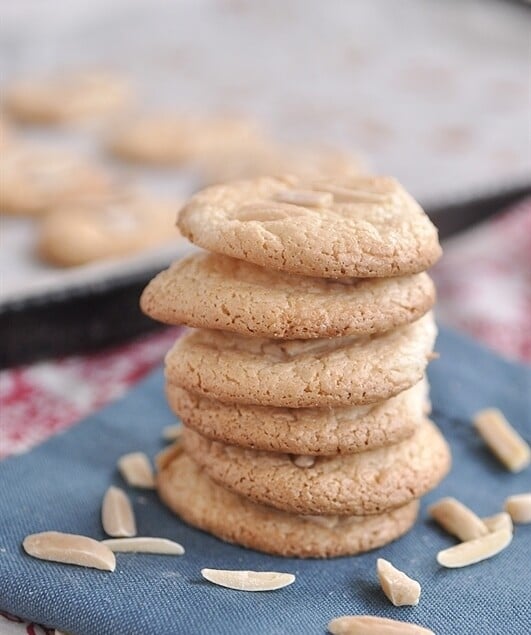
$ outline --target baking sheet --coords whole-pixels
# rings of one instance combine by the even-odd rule
[[[396,175],[426,206],[439,205],[488,190],[505,189],[528,182],[531,166],[528,137],[527,34],[529,13],[525,7],[492,0],[439,3],[435,0],[386,0],[347,2],[342,0],[265,2],[203,0],[175,2],[128,0],[57,3],[54,7],[32,0],[21,3],[4,3],[0,32],[0,71],[2,82],[51,70],[97,66],[113,68],[130,76],[146,106],[208,113],[218,111],[248,113],[262,121],[278,137],[287,141],[330,143],[360,152],[375,171]],[[62,271],[37,263],[32,254],[34,233],[29,223],[3,218],[0,227],[1,255],[0,305],[63,288],[73,288],[96,280],[116,278],[141,268],[162,267],[183,252],[182,244],[126,259]],[[176,197],[191,192],[197,185],[196,174],[133,171],[132,178]],[[88,129],[23,133],[99,156],[98,135]]]

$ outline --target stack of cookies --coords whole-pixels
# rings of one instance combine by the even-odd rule
[[[184,520],[227,541],[274,554],[305,557],[327,557],[359,553],[385,544],[405,533],[416,520],[419,498],[438,484],[450,467],[449,449],[435,425],[426,418],[429,406],[425,369],[432,354],[436,331],[431,309],[435,300],[434,285],[425,271],[441,254],[436,230],[418,205],[394,179],[371,176],[349,176],[338,179],[263,178],[210,187],[195,195],[181,211],[178,224],[183,235],[204,249],[177,263],[151,281],[141,298],[144,312],[161,322],[196,327],[179,339],[166,357],[166,388],[169,404],[185,425],[181,439],[159,464],[158,488],[163,501]]]

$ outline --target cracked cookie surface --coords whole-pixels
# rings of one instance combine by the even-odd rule
[[[280,178],[262,178],[209,187],[193,196],[181,211],[177,222],[182,234],[200,247],[265,267],[309,276],[333,278],[348,277],[384,277],[417,273],[430,267],[442,255],[436,229],[422,209],[397,181],[389,177],[369,176],[354,176],[335,179],[306,180],[291,176]]]
[[[178,340],[166,356],[165,372],[167,381],[191,391],[224,402],[299,408],[316,406],[361,405],[385,400],[411,387],[422,379],[436,335],[436,328],[432,314],[428,313],[418,321],[377,336],[347,336],[342,338],[303,340],[274,340],[202,329],[187,334]]]
[[[225,541],[268,553],[287,557],[318,558],[352,555],[370,550],[393,541],[408,531],[415,521],[418,511],[418,500],[384,514],[365,517],[312,517],[286,513],[254,503],[223,488],[212,481],[189,456],[181,452],[163,467],[157,478],[159,495],[165,504],[189,524],[208,532]]]
[[[205,471],[217,483],[256,502],[292,513],[311,514],[366,515],[381,513],[408,503],[422,496],[435,487],[449,470],[451,461],[449,449],[438,429],[431,421],[425,419],[411,438],[393,446],[346,456],[312,457],[307,467],[300,467],[292,455],[253,451],[208,440],[187,427],[183,434],[183,448]]]
[[[381,333],[418,319],[432,307],[435,301],[434,284],[426,273],[390,278],[367,279],[355,278],[336,280],[295,275],[267,269],[239,260],[205,252],[195,254],[175,263],[152,280],[142,294],[141,308],[151,317],[164,323],[223,330],[254,336],[293,339]]]
[[[428,386],[424,380],[413,387],[386,401],[370,405],[332,408],[278,408],[262,406],[227,404],[192,393],[172,384],[166,385],[166,394],[170,406],[186,425],[210,439],[231,445],[266,451],[313,455],[351,454],[394,444],[411,437],[422,420],[428,408],[426,400]]]

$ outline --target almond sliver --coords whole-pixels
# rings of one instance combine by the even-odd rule
[[[386,596],[394,606],[416,606],[420,600],[421,588],[419,583],[408,576],[403,572],[394,567],[390,562],[381,558],[377,558],[377,574],[383,591]]]
[[[459,501],[452,497],[447,497],[440,500],[429,508],[428,511],[432,518],[449,533],[457,537],[462,541],[466,541],[478,538],[489,533],[489,531],[484,522],[471,510]]]
[[[111,486],[107,491],[104,497],[102,505],[102,525],[104,530],[107,535],[115,537],[130,537],[136,535],[136,524],[133,510],[129,499],[124,491],[118,487]]]
[[[307,207],[330,207],[334,201],[333,195],[328,192],[309,190],[285,190],[277,193],[274,197],[277,201],[290,204]]]
[[[512,532],[507,529],[501,529],[474,540],[463,542],[453,547],[440,551],[437,555],[437,560],[440,565],[449,568],[459,568],[480,562],[497,554],[507,547],[510,543],[512,539]]]
[[[222,570],[205,568],[201,570],[202,576],[207,580],[213,583],[227,588],[244,591],[269,591],[279,589],[291,584],[295,581],[295,576],[289,573],[275,572],[261,572],[241,570]]]
[[[513,532],[513,523],[510,515],[506,512],[501,512],[492,516],[482,518],[483,522],[487,527],[490,532],[497,531],[501,529],[507,529]]]
[[[415,624],[386,618],[364,615],[357,615],[355,616],[341,616],[330,621],[327,628],[332,635],[430,635],[434,635],[433,631]]]
[[[127,538],[107,539],[100,542],[105,545],[113,552],[123,552],[146,553],[164,555],[183,555],[185,551],[182,545],[168,539],[152,537],[136,537],[132,538]]]
[[[183,426],[180,424],[170,425],[163,428],[162,432],[162,436],[164,440],[169,441],[174,441],[181,437],[183,430]]]
[[[531,450],[529,446],[526,442],[510,424],[504,416],[502,412],[494,408],[490,408],[481,411],[476,414],[474,418],[474,425],[483,439],[491,450],[501,462],[511,471],[516,472],[520,471],[526,467],[531,463]]]
[[[27,554],[39,559],[111,571],[115,570],[116,563],[114,554],[108,547],[93,539],[85,536],[51,531],[28,535],[23,542],[23,547]]]
[[[152,489],[156,486],[152,468],[148,458],[143,452],[134,452],[125,455],[120,458],[118,462],[118,467],[121,474],[125,481],[131,486],[148,489]]]
[[[526,524],[531,523],[531,492],[511,496],[506,499],[504,507],[506,511],[511,517],[515,524]]]

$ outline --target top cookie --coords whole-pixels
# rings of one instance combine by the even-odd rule
[[[262,178],[209,187],[193,196],[181,211],[177,222],[182,234],[197,245],[212,251],[278,270],[325,278],[396,276],[421,272],[433,264],[442,254],[436,229],[422,209],[396,180],[386,177],[366,176],[311,180],[288,176],[280,178]]]

